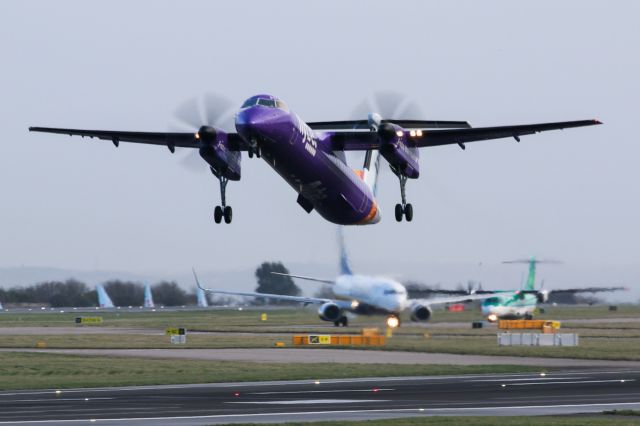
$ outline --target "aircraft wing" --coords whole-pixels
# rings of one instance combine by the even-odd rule
[[[479,300],[490,298],[496,296],[496,293],[488,293],[486,294],[471,294],[462,296],[450,297],[441,297],[422,299],[409,299],[410,302],[415,302],[422,303],[426,305],[444,304],[451,303],[460,303],[468,301]],[[506,293],[501,293],[502,296]]]
[[[298,275],[281,273],[277,272],[271,272],[271,274],[285,276],[289,277],[294,278],[311,281],[325,283],[325,284],[334,285],[336,281],[327,279],[311,277]]]
[[[277,300],[297,302],[307,304],[321,304],[333,301],[331,299],[307,297],[283,295],[252,292],[242,292],[211,289],[202,287],[194,270],[193,272],[198,288],[206,292],[214,294],[220,294],[249,297],[262,298],[267,298]]]
[[[549,294],[568,293],[586,293],[609,292],[627,290],[629,289],[625,287],[586,287],[584,288],[562,289],[557,289],[549,290]],[[525,293],[537,293],[540,292],[536,290],[530,291],[532,290],[520,290],[520,292]]]
[[[61,134],[109,140],[117,146],[122,142],[127,142],[159,145],[163,145],[173,149],[174,147],[193,148],[201,148],[201,143],[194,132],[148,132],[126,131],[92,130],[39,127],[29,127],[29,131],[34,132],[39,132]],[[245,149],[245,144],[241,138],[237,133],[227,133],[228,140],[233,150],[240,150]]]
[[[382,120],[381,123],[392,123],[400,126],[406,129],[418,129],[441,128],[471,128],[470,124],[466,121],[454,121],[432,120]],[[333,121],[311,122],[306,123],[311,129],[324,131],[329,130],[370,130],[370,124],[368,120],[345,120],[341,121]]]
[[[569,128],[603,124],[597,120],[581,120],[579,121],[571,121],[507,126],[487,127],[426,130],[422,131],[422,136],[408,137],[411,145],[418,147],[429,147],[453,144],[457,144],[463,147],[465,143],[469,142],[505,138],[513,138],[519,141],[521,136],[552,130],[558,130]],[[380,144],[378,136],[376,132],[351,131],[334,131],[329,138],[333,150],[364,150],[377,149]]]

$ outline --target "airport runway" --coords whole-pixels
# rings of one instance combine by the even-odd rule
[[[86,424],[105,423],[109,425],[196,425],[229,423],[328,420],[353,420],[442,415],[527,415],[593,413],[614,409],[640,409],[640,370],[574,371],[546,374],[508,374],[358,379],[220,384],[178,385],[90,389],[0,392],[0,424]]]

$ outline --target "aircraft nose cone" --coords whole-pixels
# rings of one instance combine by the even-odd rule
[[[244,134],[254,132],[262,133],[268,125],[272,118],[268,111],[265,111],[260,108],[249,108],[238,113],[236,117],[236,129],[239,133]]]

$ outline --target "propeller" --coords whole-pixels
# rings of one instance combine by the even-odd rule
[[[233,102],[224,96],[208,92],[200,97],[191,98],[185,101],[176,108],[173,115],[175,120],[171,127],[178,131],[191,131],[204,139],[214,137],[216,128],[228,132],[234,132],[234,113]],[[192,150],[180,160],[181,165],[190,170],[196,172],[202,172],[208,169],[201,159],[197,150]]]
[[[356,120],[361,120],[365,117],[367,117],[372,130],[380,133],[390,131],[381,124],[381,120],[387,119],[419,119],[423,117],[423,113],[419,105],[407,96],[399,92],[388,90],[374,92],[356,105],[351,114],[351,119]],[[349,163],[356,164],[361,164],[365,155],[364,153],[348,152]]]
[[[380,115],[382,119],[420,119],[423,115],[422,110],[417,103],[401,93],[393,91],[379,91],[372,94],[357,105],[352,112],[352,119],[361,119],[368,116],[372,113],[376,113]]]

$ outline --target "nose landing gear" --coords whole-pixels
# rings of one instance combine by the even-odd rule
[[[228,178],[218,174],[211,168],[212,173],[218,178],[220,183],[221,201],[221,206],[216,206],[214,210],[214,220],[217,224],[221,223],[223,217],[226,224],[230,224],[232,220],[232,215],[233,215],[231,206],[226,206],[226,186],[228,182]]]
[[[405,188],[408,177],[398,172],[398,177],[400,182],[401,198],[402,203],[395,206],[395,217],[398,222],[401,222],[404,215],[407,222],[411,222],[413,218],[413,208],[411,204],[406,202],[406,197]]]

